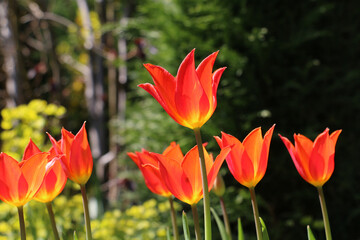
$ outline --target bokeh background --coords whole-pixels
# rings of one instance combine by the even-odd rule
[[[275,122],[276,126],[271,145],[267,173],[256,189],[260,207],[260,214],[267,224],[270,239],[306,239],[306,226],[310,225],[318,240],[324,239],[321,211],[316,189],[299,176],[285,147],[278,137],[278,133],[291,139],[294,133],[301,133],[313,139],[327,127],[332,131],[342,129],[336,149],[334,174],[324,188],[334,239],[359,239],[360,201],[359,173],[360,129],[360,2],[355,0],[338,1],[318,0],[290,1],[280,0],[102,0],[97,1],[75,0],[58,1],[54,0],[5,0],[0,2],[0,69],[1,151],[9,153],[19,159],[30,136],[45,151],[51,145],[44,132],[48,131],[58,137],[62,126],[76,133],[85,120],[95,161],[95,167],[89,186],[95,239],[162,239],[170,223],[167,213],[166,200],[156,196],[147,189],[137,167],[125,154],[129,151],[139,151],[143,148],[155,152],[162,152],[171,141],[177,141],[186,153],[195,143],[192,132],[175,123],[149,94],[136,86],[141,83],[152,81],[142,64],[150,63],[162,66],[174,75],[183,58],[195,47],[196,64],[212,52],[220,50],[214,68],[227,67],[220,82],[218,93],[218,106],[211,120],[202,127],[204,141],[208,141],[208,150],[217,155],[219,148],[213,138],[223,131],[242,139],[253,129],[260,126],[265,133]],[[235,181],[224,163],[221,171],[227,186],[225,200],[235,236],[237,218],[241,217],[247,239],[256,239],[249,193]],[[70,183],[55,203],[54,207],[64,239],[70,239],[75,229],[83,237],[81,202],[77,198],[79,190]],[[38,203],[30,203],[26,210],[29,239],[50,239],[51,235],[47,229],[45,211]],[[0,204],[0,239],[17,239],[17,225],[16,209]],[[211,193],[211,203],[221,216],[217,197]],[[190,213],[189,207],[177,202],[179,223],[182,209]],[[45,223],[30,224],[35,217]],[[213,224],[214,239],[218,236],[216,225]]]

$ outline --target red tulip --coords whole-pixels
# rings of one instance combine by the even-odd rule
[[[157,158],[159,162],[160,170],[161,174],[166,185],[173,195],[180,200],[191,205],[196,204],[203,196],[202,182],[201,175],[198,149],[196,145],[183,158],[181,153],[174,154],[171,156],[167,156],[159,154],[151,153],[151,155]],[[230,150],[230,148],[223,148],[220,153],[213,162],[213,156],[208,154],[204,146],[205,161],[207,172],[207,176],[209,192],[213,186],[215,179],[222,164]]]
[[[265,134],[264,138],[262,138],[261,127],[255,129],[246,137],[242,143],[236,138],[226,133],[222,132],[222,139],[215,137],[220,147],[223,148],[231,146],[231,151],[226,160],[230,171],[236,180],[241,184],[249,188],[254,188],[257,184],[263,177],[265,174],[267,166],[269,150],[271,139],[275,125],[273,125]]]
[[[166,197],[168,197],[172,195],[166,186],[160,172],[158,159],[152,155],[147,151],[143,149],[142,152],[128,153],[128,155],[137,165],[141,171],[144,177],[147,187],[154,193]],[[181,158],[182,160],[183,155],[179,146],[179,145],[174,142],[172,142],[169,147],[167,147],[163,153],[164,156],[174,158]]]
[[[37,192],[42,182],[45,175],[46,169],[47,160],[48,153],[44,153],[40,152],[27,157],[26,161],[22,162],[17,161],[5,153],[0,153],[0,199],[5,202],[12,205],[17,207],[21,207],[31,200]]]
[[[327,128],[324,132],[318,135],[314,142],[304,136],[300,134],[294,134],[295,146],[285,137],[283,137],[279,134],[280,137],[288,150],[297,170],[303,179],[314,186],[317,187],[323,186],[330,178],[334,170],[334,163],[335,147],[338,137],[342,130],[338,130],[334,132],[329,136],[329,129]]]
[[[34,197],[35,200],[46,203],[46,202],[50,202],[57,196],[61,193],[65,186],[67,180],[67,176],[61,166],[60,157],[56,155],[53,147],[48,152],[49,154],[46,159],[43,160],[47,162],[46,168],[46,172],[42,183],[39,189]],[[27,160],[29,158],[33,155],[41,152],[37,146],[30,140],[28,146],[26,147],[22,162],[20,164],[24,164]]]
[[[202,61],[199,66],[195,70],[194,49],[184,59],[180,66],[176,77],[174,77],[162,67],[149,64],[144,65],[153,78],[155,85],[147,83],[138,85],[153,96],[170,116],[179,124],[192,129],[200,128],[204,124],[205,124],[212,115],[216,108],[217,102],[216,94],[220,78],[225,68],[220,68],[213,73],[212,70],[218,52],[214,52]]]
[[[75,136],[70,132],[63,128],[61,132],[62,134],[61,140],[57,142],[49,133],[49,137],[57,154],[61,156],[61,163],[64,170],[69,179],[81,185],[86,184],[90,177],[92,172],[93,164],[93,160],[90,148],[84,123],[82,127],[79,131]]]

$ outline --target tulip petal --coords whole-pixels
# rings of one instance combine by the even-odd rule
[[[68,177],[75,182],[79,184],[85,184],[88,180],[90,178],[93,166],[93,160],[90,148],[87,137],[87,134],[85,128],[85,122],[82,127],[74,138],[70,147],[70,159],[72,160],[69,164],[69,170],[72,175]]]
[[[43,181],[44,175],[45,177],[47,160],[48,153],[44,152],[42,152],[32,156],[28,159],[25,162],[22,166],[21,169],[23,175],[29,185],[29,190],[30,188],[33,192],[31,194],[31,198],[33,197],[39,188]]]
[[[135,163],[138,167],[139,169],[141,165],[140,163],[140,160],[137,154],[130,152],[127,153],[127,154]]]
[[[291,142],[285,137],[284,137],[279,134],[279,136],[288,150],[289,153],[297,170],[303,179],[307,181],[311,180],[311,177],[308,172],[308,168],[305,164],[304,166],[303,163],[299,158],[295,148]],[[295,139],[295,134],[294,137]]]
[[[33,155],[42,152],[39,149],[32,140],[31,138],[26,148],[25,149],[24,154],[22,160],[23,161],[27,159]]]
[[[193,49],[186,57],[181,64],[179,68],[178,73],[176,78],[177,82],[175,94],[175,102],[176,108],[180,116],[184,118],[190,128],[195,128],[200,127],[209,117],[207,116],[209,112],[210,105],[209,100],[203,88],[200,83],[198,76],[195,70],[194,53]],[[206,115],[206,120],[200,119]]]
[[[222,67],[224,68],[217,69],[214,73],[212,77],[213,81],[212,85],[213,103],[213,107],[214,111],[217,105],[217,99],[216,94],[217,96],[217,91],[220,80],[221,77],[226,68],[227,67]]]
[[[231,146],[231,151],[226,158],[226,161],[229,169],[232,174],[237,181],[241,181],[241,158],[244,152],[244,148],[242,144],[238,139],[231,135],[222,132],[222,144],[223,144],[222,148],[229,146]]]
[[[314,146],[310,157],[309,163],[309,167],[310,173],[313,178],[316,182],[322,182],[322,186],[325,182],[327,172],[325,172],[325,169],[328,169],[328,161],[330,160],[330,156],[333,155],[335,150],[333,145],[330,143],[329,130],[330,129],[327,129],[317,137],[314,142]]]
[[[167,95],[171,95],[171,93],[166,93],[169,94],[164,96],[164,97],[159,95],[159,94],[156,87],[154,85],[147,83],[143,84],[137,85],[142,88],[152,95],[159,103],[161,105],[171,118],[172,118],[178,123],[181,125],[185,124],[183,118],[179,116],[175,107],[175,105],[174,100],[170,99],[171,98]],[[172,93],[173,96],[176,94]]]
[[[174,196],[182,201],[187,203],[192,204],[193,189],[188,178],[184,173],[180,165],[177,161],[167,158],[158,154],[153,154],[159,161],[160,171],[164,181],[166,185],[170,191]]]
[[[244,147],[247,154],[253,163],[254,168],[253,166],[255,172],[257,172],[258,167],[259,163],[262,145],[263,141],[261,129],[260,126],[249,133],[246,137],[243,142]]]
[[[201,171],[199,157],[198,147],[196,146],[195,146],[186,154],[181,164],[181,167],[185,173],[188,178],[193,190],[196,192],[198,189],[202,189],[202,184]],[[208,171],[210,168],[206,167]]]
[[[172,195],[168,190],[166,186],[164,180],[163,182],[161,174],[159,168],[154,166],[150,164],[146,164],[142,166],[141,171],[144,177],[146,186],[154,193],[166,197],[168,197]]]
[[[167,157],[171,158],[181,163],[184,157],[179,145],[174,142],[171,142],[170,146],[169,146],[164,150],[163,155]]]
[[[213,90],[212,87],[212,75],[213,75],[212,71],[214,63],[219,51],[213,53],[204,59],[199,65],[196,70],[197,75],[204,90],[208,98],[211,105],[212,105]]]
[[[231,151],[231,147],[226,147],[222,149],[221,150],[219,154],[216,158],[211,168],[207,177],[208,181],[208,185],[209,191],[212,189],[214,182],[219,171],[225,159],[230,152]]]
[[[273,125],[265,134],[262,146],[259,163],[258,168],[256,175],[257,182],[258,182],[262,179],[265,174],[267,168],[268,160],[270,145],[271,140],[273,132],[275,125]]]

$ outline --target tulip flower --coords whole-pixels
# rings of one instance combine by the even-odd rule
[[[260,240],[263,238],[261,228],[258,209],[255,192],[255,187],[263,177],[266,171],[271,139],[275,125],[274,125],[265,133],[264,138],[262,137],[261,128],[257,128],[247,135],[242,144],[237,138],[223,132],[222,133],[222,138],[215,137],[221,149],[231,146],[231,151],[226,159],[230,171],[236,180],[241,184],[249,188],[252,202],[253,212],[256,227],[257,239]]]
[[[61,140],[57,142],[49,133],[49,137],[57,154],[61,156],[61,162],[64,170],[69,179],[81,185],[86,184],[90,177],[92,172],[93,164],[93,160],[90,148],[87,137],[87,133],[85,127],[85,122],[82,127],[79,131],[75,136],[70,132],[63,128],[61,132],[62,134]]]
[[[184,59],[179,68],[176,77],[172,76],[168,71],[161,67],[150,64],[144,64],[145,67],[152,77],[155,85],[147,83],[138,85],[151,94],[160,104],[169,115],[179,124],[191,129],[200,128],[212,115],[216,108],[217,102],[216,94],[220,78],[225,68],[221,68],[212,73],[212,69],[218,52],[214,52],[202,61],[195,70],[194,49]]]
[[[314,142],[300,134],[294,134],[295,146],[285,137],[279,135],[288,150],[296,168],[300,175],[303,179],[317,188],[322,212],[325,229],[326,239],[330,240],[332,239],[329,219],[327,211],[325,199],[322,186],[329,180],[334,170],[334,163],[335,147],[338,137],[342,130],[336,130],[330,136],[328,127],[322,133],[318,135]]]
[[[138,152],[132,153],[131,152],[127,153],[129,157],[133,160],[141,171],[145,180],[145,183],[150,190],[154,193],[168,198],[170,203],[171,211],[171,215],[174,234],[174,239],[179,239],[179,237],[176,220],[176,216],[175,211],[173,206],[172,193],[168,189],[164,181],[160,172],[158,159],[152,155],[149,151],[143,149],[142,152]],[[170,146],[167,147],[162,154],[166,157],[172,158],[183,157],[181,150],[179,145],[174,142],[171,142]]]
[[[55,197],[56,197],[61,193],[65,186],[67,179],[67,177],[61,165],[60,158],[55,152],[53,146],[48,152],[49,154],[46,159],[44,159],[47,163],[46,168],[46,172],[42,183],[39,189],[34,197],[35,200],[45,203],[47,208],[50,219],[51,225],[53,230],[54,236],[56,240],[60,239],[59,234],[56,227],[55,217],[53,211],[51,203]],[[30,138],[30,141],[26,148],[21,164],[28,160],[27,159],[33,155],[41,152],[38,147],[37,147]]]
[[[246,137],[242,143],[236,138],[226,133],[222,132],[222,138],[215,137],[220,147],[223,148],[228,146],[232,146],[230,154],[227,156],[226,160],[230,171],[236,180],[241,184],[249,188],[255,187],[265,174],[267,166],[270,143],[273,132],[275,125],[273,125],[266,133],[262,139],[261,128],[256,128]]]
[[[51,141],[53,145],[55,151],[61,158],[61,163],[64,170],[69,179],[80,185],[83,201],[84,214],[86,227],[86,239],[88,240],[92,239],[88,202],[85,185],[88,181],[91,175],[93,166],[93,160],[90,148],[84,123],[79,131],[75,136],[70,132],[62,128],[62,136],[60,141],[56,141],[50,134],[48,134]]]
[[[158,159],[161,173],[165,184],[173,195],[180,200],[191,205],[196,204],[203,196],[201,180],[201,176],[198,150],[196,145],[183,157],[180,153],[171,157],[159,154],[152,153],[150,154]],[[208,186],[210,191],[213,185],[218,172],[222,164],[230,150],[230,147],[222,149],[220,153],[213,162],[213,155],[208,154],[205,148],[203,147],[207,172]]]
[[[296,168],[302,178],[309,183],[316,187],[322,186],[328,181],[332,174],[334,170],[334,163],[335,147],[338,137],[341,132],[341,130],[334,131],[330,136],[329,133],[329,129],[327,129],[317,137],[314,142],[304,136],[300,134],[294,134],[295,146],[285,137],[279,135],[288,150]]]
[[[0,153],[0,199],[5,202],[14,206],[19,207],[24,205],[31,200],[32,200],[42,183],[45,173],[48,153],[39,153],[34,155],[29,158],[23,163],[17,161],[10,156],[5,153]]]
[[[133,160],[141,171],[143,175],[145,182],[146,186],[154,193],[166,197],[168,197],[172,195],[166,186],[161,175],[157,158],[150,154],[150,152],[144,149],[141,151],[143,152],[127,153],[129,157]],[[179,145],[174,142],[173,141],[170,145],[163,153],[164,156],[171,156],[172,153],[178,152],[182,155]]]
[[[202,61],[195,70],[194,51],[193,49],[185,58],[179,67],[176,78],[162,67],[149,64],[144,65],[152,77],[155,85],[147,83],[138,85],[151,94],[160,104],[169,115],[179,124],[194,130],[196,140],[199,151],[199,157],[201,171],[204,200],[204,210],[205,240],[211,240],[211,225],[210,206],[208,189],[208,185],[206,177],[205,160],[204,154],[202,151],[202,143],[200,129],[209,119],[215,110],[217,105],[217,100],[216,96],[217,90],[221,76],[225,69],[224,67],[213,72],[213,66],[218,52],[214,52]]]
[[[24,162],[18,162],[10,156],[5,153],[0,153],[0,200],[17,207],[19,216],[19,221],[22,240],[26,239],[25,226],[23,210],[23,206],[33,198],[42,183],[46,170],[47,159],[48,153],[38,153],[31,156]]]
[[[170,156],[152,153],[150,154],[158,159],[160,168],[160,172],[167,187],[174,196],[180,200],[191,205],[194,218],[196,236],[196,240],[200,238],[200,231],[197,211],[196,206],[199,200],[203,198],[202,180],[200,167],[198,146],[194,146],[184,157],[181,151],[176,151]],[[206,176],[208,181],[208,188],[210,191],[213,186],[216,177],[222,164],[230,150],[230,147],[222,149],[220,153],[213,162],[213,155],[208,154],[205,148],[202,146],[205,158],[205,161],[207,172]]]

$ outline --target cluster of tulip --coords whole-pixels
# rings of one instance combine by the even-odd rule
[[[60,239],[56,226],[51,203],[63,190],[68,178],[74,182],[80,185],[83,198],[85,219],[87,230],[90,236],[90,224],[85,185],[90,177],[93,166],[93,161],[84,124],[81,129],[75,136],[69,131],[62,129],[61,135],[61,139],[57,142],[49,133],[49,137],[53,145],[51,149],[47,152],[43,152],[30,140],[24,152],[22,160],[19,162],[5,153],[0,153],[0,199],[5,202],[18,208],[21,237],[22,240],[26,239],[25,225],[24,221],[23,206],[32,199],[45,203],[49,214],[55,239]]]
[[[220,180],[217,176],[222,163],[226,160],[229,169],[236,180],[250,190],[257,236],[258,239],[264,239],[254,189],[264,175],[267,167],[270,144],[275,125],[270,128],[263,137],[260,128],[254,129],[242,142],[233,136],[223,132],[221,137],[214,137],[221,149],[214,162],[212,155],[207,152],[201,138],[200,128],[208,121],[216,109],[217,101],[216,94],[220,79],[225,68],[221,68],[213,72],[213,67],[218,51],[212,54],[202,61],[195,70],[194,49],[186,57],[181,64],[175,78],[163,68],[155,65],[145,64],[146,68],[151,75],[155,85],[147,83],[139,86],[151,94],[177,123],[193,130],[197,144],[184,156],[179,145],[174,142],[161,154],[153,153],[146,150],[128,154],[137,165],[143,174],[146,184],[151,191],[169,199],[171,208],[174,238],[179,240],[179,235],[172,200],[173,196],[191,206],[194,218],[196,239],[202,239],[196,205],[202,198],[204,203],[204,229],[206,240],[211,240],[211,220],[209,198],[209,192],[213,187],[216,180]],[[41,152],[31,139],[25,151],[21,162],[17,161],[5,153],[0,153],[0,199],[18,208],[21,236],[22,240],[26,239],[23,211],[23,206],[32,199],[45,203],[50,217],[55,239],[60,239],[56,227],[55,220],[51,205],[52,200],[62,191],[68,178],[74,182],[80,185],[83,200],[86,234],[88,240],[92,239],[87,198],[85,185],[89,179],[93,168],[93,161],[84,124],[76,136],[62,128],[61,138],[58,142],[49,134],[53,147],[47,152]],[[331,234],[322,187],[329,179],[334,169],[335,145],[341,130],[334,131],[330,136],[328,128],[313,141],[300,134],[294,135],[295,146],[286,138],[279,135],[287,148],[300,175],[308,182],[318,189],[323,216],[326,235],[327,240],[331,240]],[[231,238],[230,229],[227,225],[227,238]]]
[[[194,130],[197,146],[193,147],[184,157],[181,151],[179,145],[174,142],[161,154],[153,153],[146,150],[128,154],[137,165],[143,174],[147,187],[156,194],[169,198],[171,205],[173,196],[191,206],[194,218],[196,239],[201,239],[200,230],[196,205],[203,197],[204,201],[204,216],[205,240],[211,240],[211,221],[209,201],[209,192],[212,188],[221,166],[225,159],[231,173],[239,183],[249,188],[251,197],[257,235],[257,239],[263,239],[260,220],[254,188],[264,176],[267,166],[270,143],[275,125],[270,128],[262,138],[261,128],[254,129],[242,142],[233,136],[223,132],[221,137],[214,137],[221,149],[220,153],[213,162],[213,156],[207,152],[201,138],[200,129],[214,113],[217,103],[216,94],[220,78],[226,68],[221,68],[213,72],[213,66],[218,52],[213,53],[202,61],[195,70],[194,49],[186,57],[181,64],[176,77],[172,75],[162,67],[149,64],[144,65],[152,77],[155,85],[147,83],[139,85],[153,96],[170,116],[181,125]],[[334,161],[335,145],[341,130],[334,131],[330,136],[328,128],[322,133],[313,142],[301,134],[294,135],[295,146],[286,138],[279,135],[287,148],[300,175],[308,182],[318,189],[323,214],[326,236],[327,240],[331,239],[331,234],[322,187],[325,182],[329,179],[334,169]],[[179,239],[177,227],[173,212],[172,214],[174,238]],[[231,238],[230,230],[227,226],[227,239]]]

